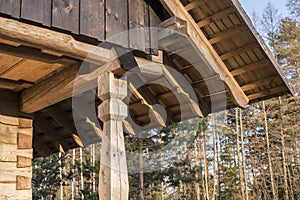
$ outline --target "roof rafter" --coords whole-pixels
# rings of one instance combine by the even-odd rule
[[[229,71],[225,64],[223,62],[198,26],[194,20],[187,11],[179,0],[159,0],[170,13],[170,14],[182,19],[187,22],[187,31],[188,35],[196,47],[198,48],[199,52],[203,52],[198,56],[202,56],[205,61],[220,75],[221,79],[225,82],[229,89],[237,105],[244,107],[248,104],[249,100],[245,94],[242,90],[237,82]]]

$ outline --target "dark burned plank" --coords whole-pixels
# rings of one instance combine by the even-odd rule
[[[79,33],[79,0],[53,0],[52,13],[52,26],[55,27],[70,31],[77,34]]]
[[[103,41],[104,40],[105,28],[105,21],[104,14],[105,10],[104,5],[104,0],[83,0],[85,1],[80,1],[80,34],[96,38],[99,40]]]
[[[35,22],[37,22],[42,23],[43,21],[44,3],[46,1],[42,0],[22,0],[22,7],[21,14],[21,18],[34,21]]]
[[[123,46],[124,47],[128,47],[128,14],[128,6],[127,1],[123,0],[122,1],[118,0],[106,0],[106,41]]]
[[[20,12],[21,0],[1,0],[0,3],[0,13],[2,13],[18,18],[20,17]]]
[[[129,34],[129,46],[130,48],[144,51],[145,49],[145,16],[144,0],[128,0],[129,15],[129,27],[130,31]]]

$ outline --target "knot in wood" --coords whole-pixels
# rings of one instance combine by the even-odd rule
[[[68,4],[65,10],[68,14],[73,8],[74,8],[72,4]]]

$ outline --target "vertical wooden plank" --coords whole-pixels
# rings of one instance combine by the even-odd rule
[[[129,48],[145,51],[145,16],[144,1],[142,0],[128,0],[129,15],[129,31],[130,29],[129,36]]]
[[[105,40],[104,39],[105,29],[104,14],[104,0],[83,0],[85,1],[80,1],[80,34],[86,35],[87,36],[96,38],[101,41]]]
[[[53,0],[52,13],[52,26],[55,27],[70,31],[77,34],[79,33],[79,0]]]
[[[10,15],[12,14],[12,10],[13,0],[1,0],[0,3],[0,12],[6,14]]]
[[[106,0],[106,41],[123,46],[124,47],[128,47],[128,7],[127,0]]]
[[[22,0],[21,18],[34,21],[35,22],[42,23],[43,21],[43,16],[44,0]]]
[[[52,16],[52,0],[42,0],[44,1],[43,14],[43,25],[51,27],[49,26],[51,26],[52,18],[51,20]]]
[[[149,3],[148,1],[150,0],[145,0],[144,4],[144,8],[145,16],[144,14],[145,24],[146,29],[145,34],[145,43],[146,47],[145,52],[146,53],[150,54],[151,53],[150,44],[150,28],[149,30],[150,24],[149,8],[149,6],[150,8]]]
[[[150,27],[152,27],[152,29],[150,31],[150,43],[152,48],[151,49],[151,54],[156,55],[158,55],[158,31],[155,29],[160,26],[159,25],[161,22],[160,18],[156,14],[151,6],[149,6],[149,11]]]
[[[13,0],[12,9],[12,17],[19,18],[20,18],[21,12],[21,0]]]

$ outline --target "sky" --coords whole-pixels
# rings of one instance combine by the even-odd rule
[[[250,17],[253,10],[260,16],[261,16],[266,5],[269,0],[239,0],[246,11]],[[281,16],[283,17],[288,16],[288,11],[286,7],[286,4],[287,0],[271,0],[271,2],[278,10],[279,14],[283,15]]]

